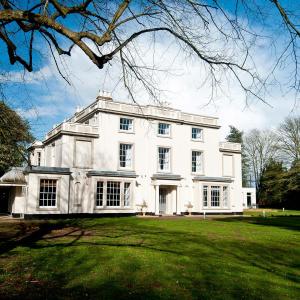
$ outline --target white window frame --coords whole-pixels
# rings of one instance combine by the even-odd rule
[[[158,122],[157,131],[157,135],[161,137],[171,137],[171,125],[170,123],[162,122]],[[161,129],[164,131],[167,129],[165,128],[168,128],[168,132],[166,133],[161,133],[160,130],[161,130],[160,125],[164,125],[162,126],[166,125],[166,127]]]
[[[162,146],[158,146],[157,151],[157,164],[158,172],[162,172],[167,173],[171,172],[171,148],[169,147]],[[161,169],[160,166],[161,166],[160,161],[160,149],[168,149],[168,168],[166,169]]]
[[[127,181],[124,182],[123,195],[123,206],[126,207],[130,207],[131,205],[131,193],[132,183]]]
[[[203,206],[203,207],[207,208],[208,207],[209,199],[208,193],[209,191],[209,186],[207,185],[203,185],[202,190],[202,196],[203,202],[202,200]]]
[[[132,209],[134,200],[133,198],[134,180],[118,179],[100,177],[96,177],[93,184],[94,190],[94,210],[117,209]],[[119,185],[120,190],[119,191],[119,199],[117,199],[119,205],[109,205],[109,199],[110,195],[115,195],[110,193],[110,188],[109,186],[111,182],[114,185]],[[98,182],[103,182],[102,197],[102,206],[97,205],[97,201],[99,193]],[[130,186],[126,189],[126,185]],[[110,201],[114,201],[113,199]]]
[[[41,209],[57,209],[58,205],[58,196],[59,184],[59,180],[56,178],[39,178],[39,182],[38,199],[38,208]],[[40,201],[49,201],[49,199],[45,199],[44,196],[41,200],[41,194],[46,195],[53,194],[53,190],[54,186],[52,185],[53,186],[48,186],[48,189],[41,193],[42,181],[48,181],[49,184],[49,181],[55,181],[55,205],[40,205]],[[49,196],[45,197],[48,198],[48,197]],[[51,187],[51,189],[49,188]],[[53,200],[52,198],[51,200]]]
[[[36,164],[37,166],[41,166],[41,159],[42,155],[41,151],[37,151],[36,153],[37,157],[36,160]]]
[[[122,169],[127,169],[131,170],[133,169],[134,161],[134,144],[130,143],[119,142],[119,168]],[[125,154],[125,160],[123,161],[121,159],[121,147],[123,146],[130,146],[131,151],[130,149],[131,154],[130,161],[129,158],[126,158],[126,151]],[[125,166],[121,166],[122,162],[126,162],[125,163]],[[127,165],[128,160],[130,163],[130,165]],[[128,147],[127,151],[129,149]]]
[[[191,153],[191,170],[192,174],[204,174],[204,156],[203,151],[199,150],[192,150]],[[196,162],[196,169],[194,172],[193,167],[193,153],[200,153],[200,168],[198,171],[197,166],[197,159]]]
[[[191,130],[191,137],[192,141],[203,141],[203,136],[204,132],[203,128],[197,127],[192,127]],[[193,131],[194,129],[199,130],[200,130],[201,134],[202,135],[198,138],[196,137],[195,139],[193,136]]]
[[[230,185],[228,184],[215,182],[215,183],[210,182],[212,183],[203,183],[202,186],[202,208],[205,209],[210,209],[215,210],[213,209],[219,210],[223,209],[227,210],[230,209],[230,202],[231,198],[230,191]],[[218,187],[219,189],[219,206],[212,206],[212,187]],[[205,204],[204,197],[204,190],[205,185],[207,188],[207,204],[205,207],[204,202]]]
[[[133,133],[134,131],[134,119],[132,118],[124,117],[120,117],[119,124],[119,131],[122,132],[129,133]],[[130,128],[130,124],[122,124],[122,120],[126,120],[131,121],[131,127],[131,128],[127,129],[121,128],[122,126],[126,126],[128,125]]]
[[[104,195],[105,197],[104,190],[104,181],[102,180],[97,180],[96,183],[96,199],[95,203],[96,207],[103,207],[104,205]],[[98,200],[100,204],[101,201],[102,203],[102,205],[98,205]],[[101,198],[103,199],[100,199]]]
[[[119,181],[111,180],[107,180],[106,185],[106,206],[110,208],[117,208],[121,207],[121,200],[122,202],[121,195],[121,182]],[[117,186],[119,187],[115,190],[113,190],[113,193],[109,193],[109,184],[111,184]],[[118,205],[110,205],[109,206],[108,201],[114,202],[118,202]],[[118,194],[118,198],[109,199],[108,195],[117,196]],[[116,190],[120,191],[118,192],[120,193],[115,193]],[[112,188],[114,188],[113,186]]]

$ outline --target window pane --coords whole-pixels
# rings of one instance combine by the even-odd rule
[[[219,207],[220,205],[220,186],[211,186],[211,206],[214,207]]]
[[[208,186],[204,185],[206,186],[203,186],[203,206],[206,207],[208,206]]]
[[[96,195],[96,206],[103,206],[103,189],[104,183],[102,181],[98,181],[100,182],[97,182]]]
[[[40,207],[55,207],[56,205],[56,190],[57,180],[51,179],[41,179],[40,182],[39,204]]]
[[[170,169],[170,149],[168,148],[159,147],[158,150],[158,162],[159,170],[162,171],[169,171]]]
[[[120,130],[131,131],[133,130],[133,121],[132,119],[124,118],[120,118]]]
[[[229,193],[228,186],[223,186],[223,207],[228,207],[229,201]]]
[[[192,151],[192,172],[202,172],[202,152],[198,151]]]
[[[120,206],[120,182],[108,181],[107,184],[107,206]]]
[[[159,123],[158,126],[158,134],[161,135],[170,135],[170,124],[163,123]]]
[[[202,140],[202,129],[198,128],[192,128],[192,139],[198,140]]]
[[[131,168],[132,166],[132,145],[130,144],[120,144],[120,158],[119,156],[120,163],[120,167],[124,167]]]
[[[130,184],[129,182],[125,182],[124,185],[124,206],[130,206]]]

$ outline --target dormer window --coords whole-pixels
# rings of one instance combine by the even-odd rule
[[[170,136],[170,124],[164,123],[158,123],[158,135],[165,136]]]
[[[124,131],[133,132],[133,119],[125,118],[120,118],[120,131]]]
[[[192,129],[192,140],[198,141],[202,141],[203,139],[203,129],[194,127]]]

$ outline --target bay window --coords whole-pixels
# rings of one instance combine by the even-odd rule
[[[227,185],[219,185],[215,184],[209,185],[211,184],[206,184],[202,186],[202,203],[203,208],[214,209],[225,209],[229,208],[230,200],[229,186]]]

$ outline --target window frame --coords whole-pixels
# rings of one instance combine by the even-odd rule
[[[120,208],[121,206],[122,198],[122,194],[121,181],[111,180],[107,180],[106,183],[106,207],[109,208]],[[118,200],[119,204],[120,205],[108,205],[108,183],[119,184],[119,199],[109,199],[109,200],[114,202]],[[112,193],[111,195],[118,195],[113,193]]]
[[[199,142],[203,142],[204,140],[204,129],[202,127],[192,126],[191,129],[191,140],[194,141]],[[201,138],[193,138],[193,129],[197,129],[201,130]]]
[[[134,196],[133,198],[134,192],[134,180],[131,180],[126,178],[118,179],[110,177],[96,177],[93,181],[93,196],[94,210],[96,211],[120,209],[121,210],[132,210],[134,206]],[[107,190],[108,182],[110,182],[119,183],[120,187],[120,205],[118,206],[114,206],[108,205],[107,193],[108,189]],[[102,206],[97,206],[97,183],[99,182],[103,182],[103,195]],[[125,185],[126,183],[130,185],[129,190],[129,205],[127,206],[123,205],[125,204],[124,199],[125,201]]]
[[[171,123],[165,122],[158,122],[157,125],[157,136],[161,137],[165,137],[170,138],[171,136],[171,132],[172,128]],[[168,134],[165,134],[159,133],[160,128],[160,124],[167,125],[169,126],[169,130]]]
[[[212,182],[203,182],[201,185],[201,206],[203,210],[230,210],[231,206],[231,199],[230,184],[226,183]],[[212,187],[219,187],[219,206],[212,206],[212,197],[211,190],[212,192]],[[207,206],[204,206],[204,186],[207,186]],[[227,205],[224,205],[224,197],[225,193],[224,192],[224,188],[226,188],[227,192]]]
[[[172,148],[168,146],[158,146],[157,149],[157,172],[162,173],[171,173],[172,167]],[[170,150],[169,151],[169,166],[168,170],[161,170],[160,168],[160,164],[159,149],[161,148]]]
[[[125,116],[120,116],[119,121],[119,132],[124,133],[134,133],[134,118],[127,117]],[[133,121],[132,122],[132,128],[130,130],[122,129],[121,128],[121,121],[122,119],[129,120]]]
[[[200,175],[204,175],[204,151],[202,150],[196,149],[192,149],[191,152],[191,161],[190,159],[191,165],[191,172],[194,176],[194,174]],[[197,152],[201,153],[201,170],[199,171],[193,171],[193,152]]]
[[[38,176],[37,179],[38,182],[37,187],[37,195],[36,210],[41,211],[58,211],[60,208],[60,193],[61,177],[53,176],[55,177],[49,176]],[[56,205],[54,206],[40,206],[40,194],[41,180],[56,180]]]
[[[135,150],[134,143],[124,142],[119,142],[118,153],[118,169],[121,170],[134,170],[134,164],[135,158],[134,160],[135,154]],[[124,166],[126,167],[121,166],[121,158],[120,160],[121,152],[121,145],[130,145],[131,147],[131,166]],[[126,163],[126,158],[125,161]]]

